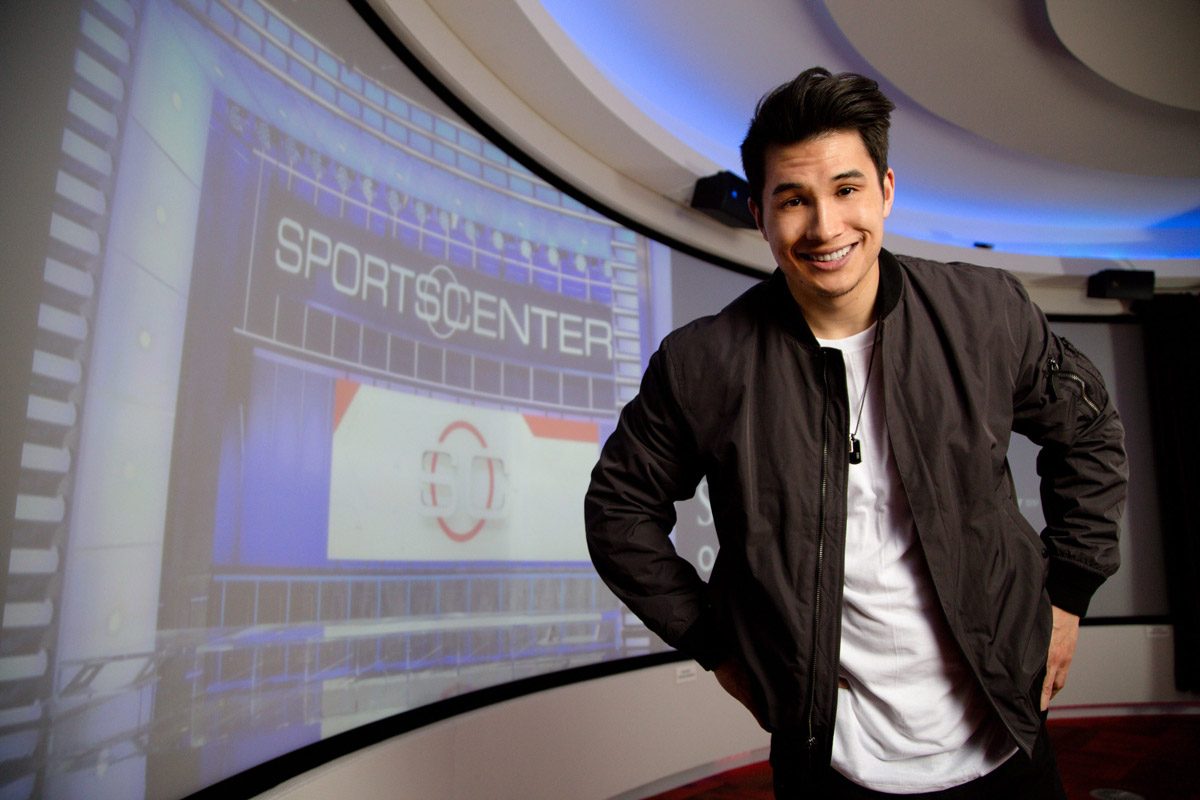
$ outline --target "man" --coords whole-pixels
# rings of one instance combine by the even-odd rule
[[[663,639],[697,660],[772,733],[771,760],[778,797],[1064,797],[1043,724],[1050,699],[1064,685],[1082,616],[1095,589],[1118,567],[1117,528],[1125,493],[1123,430],[1096,369],[1067,342],[1054,336],[1017,281],[1004,271],[893,255],[880,247],[896,179],[886,163],[891,103],[868,78],[814,68],[762,98],[741,149],[754,218],[779,268],[721,312],[672,332],[652,356],[638,396],[628,404],[594,471],[585,506],[589,546],[596,568],[616,594]],[[709,583],[705,584],[671,546],[675,501],[688,498],[706,475],[720,547]],[[1039,536],[1019,514],[1005,457],[1013,430],[1037,442],[1047,527]]]

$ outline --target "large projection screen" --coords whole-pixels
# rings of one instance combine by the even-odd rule
[[[55,146],[29,182],[54,190],[43,227],[4,234],[40,242],[26,296],[5,303],[28,312],[31,333],[6,365],[6,383],[25,387],[6,426],[19,454],[7,585],[0,721],[18,732],[4,738],[4,797],[181,797],[286,753],[365,724],[514,681],[668,650],[619,604],[589,566],[581,507],[591,467],[659,339],[673,326],[670,248],[602,215],[539,177],[456,115],[413,75],[346,4],[203,0],[84,0],[50,9],[28,2],[12,24],[63,28],[68,52],[56,54],[65,94],[44,97]],[[726,299],[753,280],[695,261],[693,267],[731,277]]]

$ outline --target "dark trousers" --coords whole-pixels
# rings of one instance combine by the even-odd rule
[[[825,800],[952,800],[1067,800],[1044,721],[1031,757],[1020,750],[991,773],[957,787],[933,792],[901,795],[879,792],[857,786],[831,768],[824,769],[822,775],[807,775],[791,747],[777,747],[773,739],[771,757],[775,797],[779,800],[794,800],[812,798]]]

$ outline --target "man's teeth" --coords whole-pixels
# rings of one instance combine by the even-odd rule
[[[852,245],[848,245],[838,250],[827,254],[808,254],[807,257],[810,260],[820,262],[830,262],[838,260],[844,257],[850,252]]]

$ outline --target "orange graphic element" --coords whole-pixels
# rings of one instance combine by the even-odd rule
[[[336,380],[333,413],[333,429],[336,430],[360,388],[360,384],[354,381],[340,378]]]
[[[598,426],[594,423],[558,418],[547,417],[525,414],[523,416],[532,434],[536,437],[594,443],[598,443],[599,437]]]

